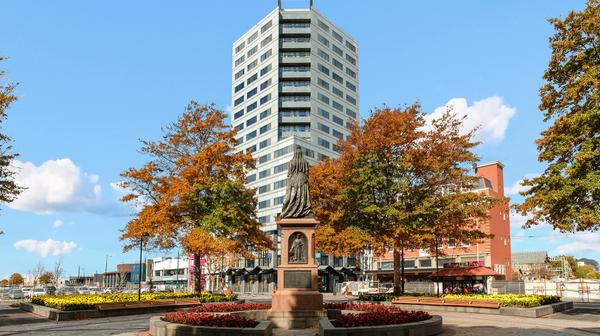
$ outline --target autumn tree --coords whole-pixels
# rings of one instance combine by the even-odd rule
[[[319,219],[339,232],[349,228],[362,230],[373,241],[392,246],[394,253],[394,288],[396,292],[403,292],[403,257],[405,249],[430,248],[435,244],[436,234],[445,237],[452,235],[466,242],[476,241],[486,236],[477,226],[478,221],[487,217],[487,211],[496,203],[488,195],[471,191],[476,179],[468,174],[469,168],[479,159],[471,150],[478,144],[472,140],[473,132],[462,134],[460,130],[463,121],[448,111],[441,118],[429,122],[418,104],[404,109],[392,109],[387,107],[374,111],[365,124],[354,126],[348,139],[340,142],[341,153],[339,159],[322,162],[311,171],[311,179],[313,191],[314,212]],[[339,239],[334,235],[330,234],[322,240]]]
[[[7,287],[9,284],[8,279],[4,279],[0,280],[0,287]]]
[[[11,138],[2,131],[2,123],[6,121],[7,115],[6,111],[17,98],[14,92],[16,85],[11,83],[5,83],[1,80],[5,77],[5,71],[0,70],[0,203],[9,203],[16,199],[17,197],[23,189],[16,184],[14,180],[16,172],[10,168],[11,162],[18,157],[19,154],[14,152],[11,143]],[[0,61],[2,61],[6,58],[0,57]],[[0,235],[4,232],[0,231]]]
[[[14,273],[8,278],[9,285],[19,285],[24,283],[24,279],[22,275],[19,273]]]
[[[564,20],[555,18],[549,20],[555,29],[555,33],[549,40],[552,53],[548,68],[544,74],[545,85],[540,89],[541,102],[539,108],[544,114],[544,120],[553,124],[541,133],[541,138],[536,141],[539,161],[547,165],[543,173],[538,177],[524,180],[523,185],[531,188],[521,193],[525,198],[524,202],[516,207],[522,215],[532,215],[524,227],[530,227],[540,223],[548,223],[561,232],[594,231],[600,229],[600,6],[598,0],[589,0],[585,9],[580,12],[571,11]]]
[[[44,272],[43,274],[39,276],[38,281],[38,283],[44,285],[52,283],[52,273],[50,272]]]
[[[250,153],[236,153],[234,147],[237,143],[234,137],[236,132],[224,123],[225,113],[211,105],[205,106],[192,101],[178,120],[164,128],[162,139],[158,141],[142,141],[141,152],[150,156],[150,160],[140,168],[131,168],[121,174],[124,179],[121,185],[131,192],[123,197],[123,201],[136,205],[140,210],[128,223],[122,231],[121,239],[126,241],[125,250],[138,246],[142,235],[149,234],[148,243],[149,248],[170,249],[180,244],[189,252],[194,254],[195,264],[195,290],[200,292],[200,255],[213,251],[208,249],[216,241],[228,244],[235,253],[242,253],[248,245],[260,249],[269,248],[272,243],[259,228],[255,212],[256,204],[255,191],[245,187],[245,171],[254,168],[254,160]]]

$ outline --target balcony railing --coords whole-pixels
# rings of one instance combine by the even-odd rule
[[[283,38],[280,40],[284,43],[308,43],[310,42],[310,38],[306,37],[285,37],[287,38]]]
[[[291,81],[287,82],[281,82],[280,85],[281,88],[292,87],[309,87],[310,85],[310,81]]]
[[[310,96],[284,96],[279,98],[279,101],[283,103],[286,102],[306,102],[310,101]]]
[[[310,23],[282,23],[281,26],[283,28],[308,28],[310,27]]]

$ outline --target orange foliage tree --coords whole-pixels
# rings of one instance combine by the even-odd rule
[[[463,120],[457,118],[449,111],[436,120],[428,121],[418,104],[404,109],[383,108],[375,111],[363,125],[356,124],[352,129],[349,138],[338,143],[341,151],[339,159],[322,161],[312,169],[310,177],[313,206],[316,216],[324,223],[317,240],[322,248],[335,249],[341,237],[350,236],[354,251],[361,245],[376,246],[379,252],[387,245],[394,249],[394,287],[396,292],[403,292],[403,261],[405,249],[434,248],[437,237],[455,236],[465,242],[472,242],[487,236],[478,229],[478,221],[488,216],[487,212],[497,202],[484,194],[471,191],[476,178],[468,175],[468,171],[478,158],[471,150],[478,144],[472,140],[473,132],[462,134],[460,130]],[[351,252],[338,247],[337,252]]]
[[[137,246],[144,235],[148,235],[147,244],[150,248],[169,249],[181,244],[188,253],[193,253],[195,261],[195,290],[200,292],[200,255],[222,254],[222,247],[226,245],[231,253],[243,254],[249,245],[259,250],[268,248],[273,244],[259,228],[255,211],[256,205],[255,190],[245,188],[245,171],[254,168],[254,160],[250,154],[234,152],[236,132],[224,123],[225,113],[211,105],[201,105],[192,101],[178,120],[164,128],[162,139],[158,141],[143,140],[141,151],[151,157],[141,168],[130,168],[121,174],[124,180],[120,185],[130,192],[121,199],[134,205],[140,210],[122,230],[121,240],[126,241],[125,250]]]

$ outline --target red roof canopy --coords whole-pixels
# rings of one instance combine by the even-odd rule
[[[432,273],[431,277],[447,277],[468,276],[496,276],[500,274],[486,267],[473,267],[471,268],[445,268],[436,273]]]

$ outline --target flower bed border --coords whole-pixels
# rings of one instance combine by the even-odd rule
[[[31,303],[27,302],[23,302],[19,304],[21,310],[36,314],[54,321],[64,321],[85,319],[132,315],[143,314],[160,313],[176,311],[191,307],[188,305],[173,305],[165,307],[151,307],[129,308],[100,311],[96,309],[85,310],[63,311],[57,309]]]
[[[197,335],[220,336],[228,336],[253,335],[268,336],[272,335],[272,330],[273,326],[271,321],[259,321],[259,324],[253,328],[240,328],[214,327],[187,325],[163,321],[161,316],[155,316],[150,318],[150,335],[155,336],[180,336]]]
[[[345,328],[339,328],[334,326],[330,320],[321,320],[319,323],[319,332],[320,336],[339,336],[362,335],[382,335],[397,334],[410,335],[429,336],[436,335],[442,332],[442,317],[438,315],[432,315],[430,319],[418,322],[414,322],[402,324],[359,327]]]
[[[420,310],[430,312],[443,311],[454,312],[475,313],[499,315],[536,318],[557,312],[568,310],[573,308],[573,302],[569,301],[528,308],[514,307],[484,308],[457,306],[446,306],[422,304],[416,305],[406,304],[392,304],[405,310]],[[389,305],[393,305],[389,302],[382,302],[379,304]]]

